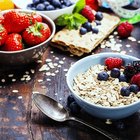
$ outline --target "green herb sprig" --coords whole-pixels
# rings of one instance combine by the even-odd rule
[[[76,29],[82,24],[86,22],[87,20],[85,17],[80,14],[81,10],[84,8],[85,4],[85,0],[79,0],[76,4],[76,5],[72,13],[70,14],[64,14],[58,17],[56,21],[56,25],[63,26],[65,26],[69,29]]]

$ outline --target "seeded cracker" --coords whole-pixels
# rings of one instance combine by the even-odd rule
[[[53,46],[58,48],[64,51],[68,51],[72,53],[74,55],[80,56],[84,54],[85,53],[89,53],[94,49],[116,28],[120,21],[120,20],[117,16],[106,14],[108,13],[103,13],[103,18],[101,22],[101,25],[96,26],[96,23],[94,22],[92,22],[92,26],[98,28],[99,30],[98,34],[94,34],[91,32],[89,32],[84,35],[80,35],[79,33],[79,29],[77,30],[74,29],[70,30],[65,28],[58,32],[56,34],[53,38],[51,43],[52,45]]]

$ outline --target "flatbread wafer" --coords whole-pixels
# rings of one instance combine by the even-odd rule
[[[56,47],[64,51],[68,51],[75,55],[80,56],[86,53],[89,53],[105,39],[112,31],[116,28],[120,21],[119,17],[110,14],[104,13],[103,14],[103,18],[101,21],[101,25],[99,25],[97,26],[95,22],[91,22],[92,26],[98,28],[99,30],[98,34],[97,34],[90,32],[89,32],[84,35],[80,35],[79,30],[80,29],[75,30],[75,29],[70,30],[65,28],[60,31],[56,33],[51,42],[52,46]]]

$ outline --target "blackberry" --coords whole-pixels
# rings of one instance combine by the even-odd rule
[[[124,74],[126,77],[128,81],[132,78],[132,76],[136,74],[137,72],[134,66],[130,65],[126,65],[128,66],[125,66],[124,70]]]

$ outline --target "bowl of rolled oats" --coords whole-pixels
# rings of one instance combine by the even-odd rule
[[[68,86],[71,91],[74,98],[80,107],[81,107],[88,113],[96,117],[104,119],[121,119],[129,116],[137,112],[140,108],[140,59],[129,55],[107,52],[109,53],[103,53],[91,55],[81,59],[72,65],[69,70],[67,74],[67,82]]]

